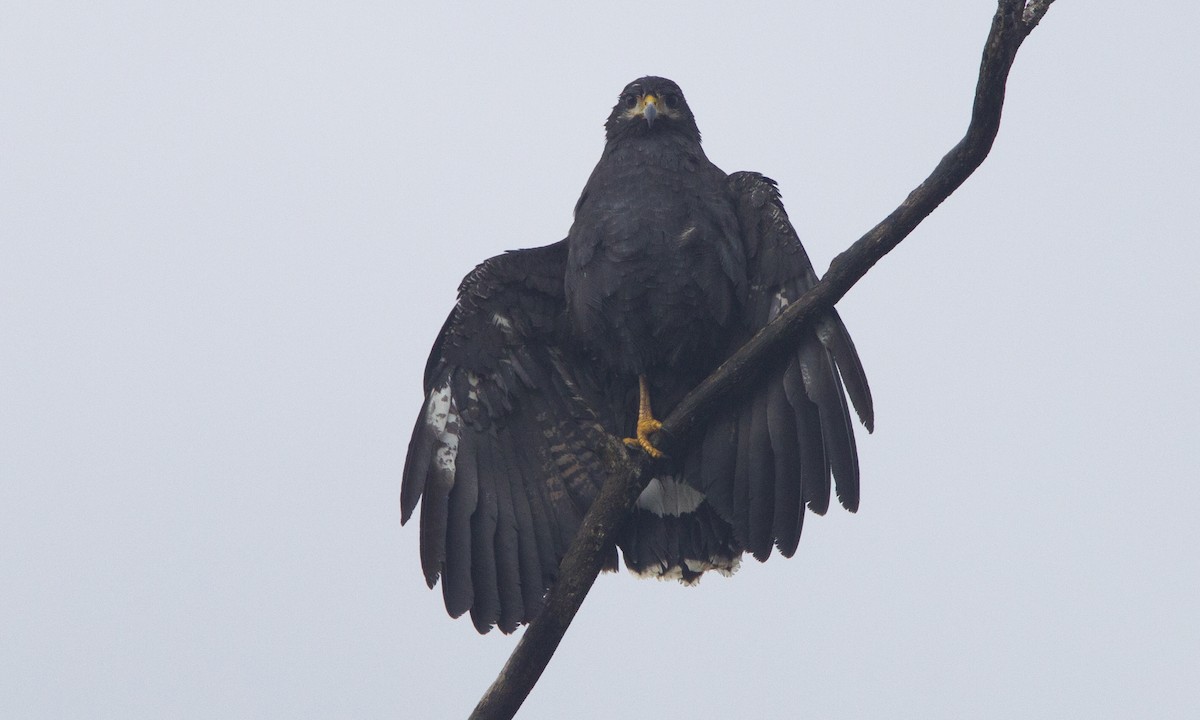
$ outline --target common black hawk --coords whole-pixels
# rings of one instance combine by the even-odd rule
[[[775,546],[786,557],[797,549],[805,512],[826,513],[833,477],[838,500],[852,512],[859,504],[859,468],[847,395],[868,431],[873,425],[872,397],[855,348],[836,310],[826,311],[763,381],[721,410],[713,421],[662,456],[649,440],[657,426],[650,409],[665,415],[723,360],[818,280],[770,179],[753,172],[724,173],[706,158],[694,116],[676,83],[661,77],[642,77],[625,87],[606,122],[606,146],[575,207],[573,223],[565,239],[545,247],[512,251],[484,261],[460,283],[458,298],[433,347],[424,374],[425,398],[410,443],[401,489],[402,522],[406,522],[423,496],[420,531],[422,569],[431,589],[441,577],[446,609],[453,618],[469,611],[478,632],[497,625],[506,633],[536,616],[585,512],[605,480],[598,454],[613,435],[655,457],[652,478],[617,540],[627,567],[636,574],[694,582],[704,571],[733,572],[745,551],[764,561]],[[617,568],[615,547],[606,567]]]

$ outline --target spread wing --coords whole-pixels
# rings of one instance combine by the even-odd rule
[[[700,447],[699,484],[715,508],[732,525],[735,538],[759,560],[766,560],[775,544],[786,557],[794,553],[801,534],[805,506],[820,515],[828,509],[832,475],[840,503],[849,510],[856,511],[859,501],[859,465],[846,394],[869,432],[873,426],[873,407],[867,380],[851,338],[836,311],[830,310],[804,335],[796,350],[755,390],[711,424]],[[749,286],[743,321],[750,335],[765,325],[817,281],[817,276],[785,212],[774,182],[760,174],[741,172],[728,178],[735,198],[747,261]]]
[[[477,630],[485,633],[495,624],[507,633],[536,616],[563,557],[604,477],[593,449],[603,448],[609,439],[581,395],[559,339],[564,306],[563,283],[567,246],[562,242],[541,248],[511,252],[486,260],[461,282],[457,303],[440,332],[427,363],[424,380],[425,400],[410,442],[401,489],[402,523],[407,521],[423,496],[420,525],[422,569],[431,588],[441,579],[446,609],[453,618],[469,611]],[[616,568],[615,550],[607,565]]]

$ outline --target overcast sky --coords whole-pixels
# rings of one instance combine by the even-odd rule
[[[920,3],[598,3],[583,11],[562,3],[480,9],[445,3],[9,3],[0,22],[0,716],[7,718],[465,718],[517,641],[449,618],[419,572],[417,526],[399,527],[398,486],[427,352],[468,269],[504,249],[542,245],[565,236],[574,202],[602,149],[602,123],[623,84],[646,73],[670,76],[684,88],[714,163],[773,176],[818,270],[902,200],[964,132],[993,1],[942,0]],[[521,717],[1107,718],[1200,716],[1200,279],[1197,2],[1057,2],[1017,56],[999,137],[986,164],[840,303],[876,393],[877,432],[860,436],[863,509],[809,521],[796,558],[747,563],[733,578],[706,577],[697,589],[609,574],[600,578]]]

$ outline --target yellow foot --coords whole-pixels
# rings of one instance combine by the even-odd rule
[[[628,446],[633,447],[639,447],[645,452],[653,458],[660,458],[665,455],[650,442],[650,436],[662,428],[662,423],[652,417],[639,419],[637,426],[637,437],[624,439],[624,443]]]
[[[636,427],[637,437],[624,439],[625,444],[631,447],[639,447],[653,458],[660,458],[665,455],[650,443],[649,437],[662,428],[662,423],[653,417],[650,401],[648,379],[643,375],[639,375],[639,408],[638,419]]]

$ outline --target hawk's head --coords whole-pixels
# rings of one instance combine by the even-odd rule
[[[610,140],[630,134],[672,133],[687,136],[699,142],[700,134],[693,115],[678,85],[669,79],[652,76],[646,76],[629,83],[623,90],[606,123],[606,138]]]

